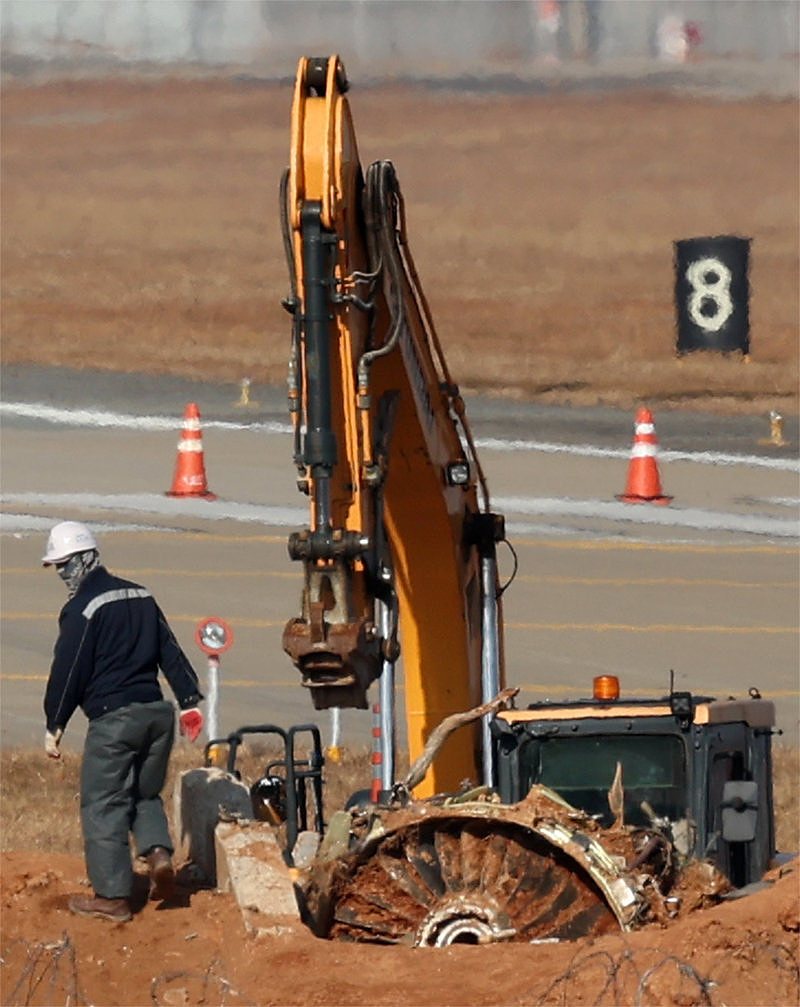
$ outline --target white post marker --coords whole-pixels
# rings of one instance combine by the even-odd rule
[[[339,707],[332,707],[330,711],[330,719],[331,733],[330,744],[326,751],[326,755],[329,760],[334,763],[339,763],[341,760],[341,711]]]
[[[223,619],[216,617],[210,617],[200,622],[196,628],[195,641],[208,658],[208,667],[206,705],[206,734],[208,742],[218,738],[219,672],[219,655],[231,648],[233,641],[233,631]]]

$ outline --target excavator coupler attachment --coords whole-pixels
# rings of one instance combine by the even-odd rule
[[[366,709],[369,685],[380,673],[381,654],[373,623],[363,619],[347,622],[327,623],[322,602],[311,603],[310,619],[294,618],[287,623],[283,635],[283,646],[301,673],[303,686],[309,689],[315,710],[333,707]]]
[[[304,560],[305,578],[302,599],[302,615],[286,623],[283,635],[283,647],[301,673],[303,686],[309,688],[315,710],[336,707],[364,709],[368,707],[367,694],[370,684],[380,675],[382,655],[380,636],[372,619],[353,611],[353,570],[350,561],[365,548],[365,539],[351,534],[335,534],[331,541],[309,532],[302,532],[290,537],[289,548],[291,558]]]

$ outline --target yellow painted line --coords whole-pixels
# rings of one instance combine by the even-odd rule
[[[514,539],[508,539],[514,547],[544,548],[558,550],[620,551],[655,551],[681,553],[747,555],[758,554],[797,556],[797,550],[790,547],[770,546],[764,545],[736,546],[695,545],[672,543],[661,543],[573,540],[563,542],[540,539]]]
[[[229,619],[234,628],[268,628],[283,627],[289,618],[277,620],[253,619],[238,617]],[[45,620],[57,622],[57,612],[46,613],[24,612],[1,612],[0,619],[10,621]],[[176,622],[196,624],[207,617],[207,613],[193,615],[179,614],[180,615],[169,614],[168,618],[171,623]]]
[[[677,586],[750,590],[796,590],[800,584],[799,580],[757,581],[742,581],[708,578],[704,579],[686,578],[628,577],[581,577],[550,575],[518,574],[514,580],[535,586],[560,585],[564,586],[637,588],[642,587]],[[120,576],[139,581],[156,577],[163,578],[172,576],[187,579],[218,580],[285,580],[296,584],[299,592],[302,585],[302,571],[298,568],[282,571],[266,569],[262,570],[194,570],[163,568],[123,569],[115,570]],[[40,575],[40,569],[13,568],[0,571],[2,576]]]
[[[289,617],[276,620],[271,620],[255,618],[228,617],[233,628],[267,628],[284,627]],[[199,615],[195,614],[169,614],[167,619],[171,622],[189,622],[195,624],[208,616],[204,613]]]
[[[515,546],[537,547],[561,550],[626,551],[638,551],[645,550],[671,552],[716,553],[751,555],[755,553],[787,555],[796,556],[796,548],[763,545],[737,546],[694,545],[675,543],[660,543],[581,540],[557,541],[544,539],[512,538],[510,543]],[[157,538],[168,538],[176,543],[188,540],[226,542],[286,544],[290,530],[284,535],[256,534],[251,535],[182,531],[178,533],[171,529],[143,531],[112,531],[104,534],[104,540],[114,537]]]
[[[145,538],[169,538],[177,544],[184,542],[188,539],[204,542],[212,541],[217,542],[268,543],[286,545],[288,539],[289,531],[284,535],[257,534],[251,535],[230,534],[207,532],[176,531],[172,529],[165,529],[161,530],[155,529],[144,531],[111,531],[103,533],[103,540],[109,539],[113,537],[134,537],[138,540]]]
[[[748,555],[757,554],[796,556],[796,548],[763,545],[737,546],[694,545],[677,543],[660,543],[581,540],[558,541],[532,538],[514,538],[509,540],[514,547],[545,548],[559,550],[624,551],[652,551]],[[289,532],[284,535],[256,534],[250,535],[184,531],[176,532],[173,528],[155,529],[144,531],[111,531],[104,533],[104,539],[127,537],[139,540],[147,538],[168,538],[177,544],[189,540],[204,542],[228,542],[286,544]]]
[[[301,688],[299,675],[297,680],[287,681],[259,681],[235,679],[227,679],[222,672],[220,678],[220,685],[225,687],[242,688],[280,687],[297,688]]]
[[[632,586],[677,585],[752,588],[790,588],[800,586],[800,580],[762,581],[741,581],[711,578],[627,577],[582,577],[551,575],[519,574],[514,579],[527,583]]]
[[[644,577],[583,577],[563,575],[516,574],[515,581],[534,584],[573,584],[589,586],[651,586],[664,585],[726,587],[749,589],[774,588],[794,588],[800,585],[799,579],[771,581],[741,581],[716,578]],[[265,568],[260,570],[222,569],[184,569],[168,567],[142,568],[114,568],[114,572],[127,578],[140,579],[157,576],[171,576],[208,579],[218,578],[245,579],[288,579],[302,583],[302,570],[298,565],[282,570]],[[39,567],[4,568],[0,571],[2,575],[27,575],[38,576],[42,573]]]
[[[103,533],[103,541],[113,538],[134,538],[138,541],[144,539],[165,538],[176,545],[183,543],[187,540],[193,540],[202,542],[245,543],[258,543],[277,544],[286,546],[290,530],[287,525],[287,535],[279,535],[262,534],[254,535],[240,535],[209,532],[176,531],[174,528],[156,529],[137,531],[108,531]],[[299,522],[297,528],[303,525]]]
[[[51,621],[56,625],[58,617],[58,611],[53,611],[48,613],[18,612],[4,612],[0,613],[0,618],[10,621],[39,620],[45,619]]]
[[[615,632],[691,632],[732,633],[789,633],[798,634],[798,626],[742,626],[714,625],[704,626],[680,624],[652,624],[640,625],[605,623],[549,623],[505,622],[505,628],[517,630],[566,631]]]
[[[698,632],[747,634],[754,633],[780,634],[785,633],[798,634],[798,626],[748,626],[668,624],[650,624],[640,625],[609,623],[569,623],[507,622],[503,623],[506,630],[537,631],[639,632]],[[233,628],[282,628],[289,619],[270,620],[266,619],[237,617],[230,619]],[[52,612],[45,613],[25,612],[3,612],[1,618],[8,621],[42,620],[55,621],[56,615]],[[169,614],[169,621],[195,624],[206,618],[206,614]]]
[[[551,695],[557,694],[582,695],[589,700],[586,686],[572,686],[561,683],[555,684],[525,684],[514,683],[522,692]],[[241,679],[226,679],[223,672],[220,678],[220,686],[235,688],[262,688],[266,687],[301,688],[299,680],[287,681],[260,681]],[[48,675],[41,674],[26,674],[0,673],[0,681],[18,681],[47,682]],[[768,699],[775,698],[794,698],[800,696],[800,690],[761,690],[761,696]],[[652,697],[658,694],[658,689],[624,688],[624,695]],[[404,684],[398,681],[397,689],[404,691]]]
[[[300,687],[299,679],[295,681],[261,681],[234,679],[226,679],[223,672],[219,677],[222,685],[236,688],[287,687],[295,688]],[[0,681],[20,681],[43,682],[48,681],[48,676],[43,674],[28,674],[0,673]]]
[[[215,578],[277,578],[292,579],[301,584],[303,579],[302,569],[298,566],[290,569],[280,571],[268,569],[248,571],[244,570],[221,570],[217,568],[213,570],[181,569],[167,567],[147,569],[117,570],[120,576],[134,579],[159,576],[199,577],[204,579]]]
[[[166,566],[153,568],[145,568],[133,569],[114,567],[112,572],[120,576],[133,579],[157,576],[171,575],[185,577],[199,577],[204,579],[217,577],[244,578],[290,578],[302,583],[302,570],[299,565],[285,570],[276,570],[267,568],[252,571],[239,569],[223,570],[217,568],[209,570],[191,569],[183,569]],[[42,574],[42,567],[4,568],[0,569],[0,575],[38,575]]]

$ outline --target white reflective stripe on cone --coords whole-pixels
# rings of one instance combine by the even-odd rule
[[[653,457],[657,454],[656,445],[651,443],[642,443],[640,444],[634,444],[631,457],[635,458],[648,457]]]
[[[183,452],[202,452],[202,442],[199,440],[187,440],[183,439],[178,444],[178,451]]]
[[[655,434],[655,427],[653,423],[642,423],[640,424],[636,424],[635,429],[635,435]]]

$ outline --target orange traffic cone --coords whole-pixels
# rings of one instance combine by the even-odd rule
[[[635,422],[635,433],[625,492],[616,498],[625,502],[634,503],[648,502],[664,505],[669,503],[672,497],[663,495],[660,480],[656,457],[658,445],[652,413],[648,409],[642,408],[637,411]]]
[[[218,498],[208,490],[204,465],[202,439],[199,410],[196,404],[190,403],[185,407],[183,433],[178,445],[175,471],[171,488],[166,495],[178,497],[202,497],[211,501]]]

